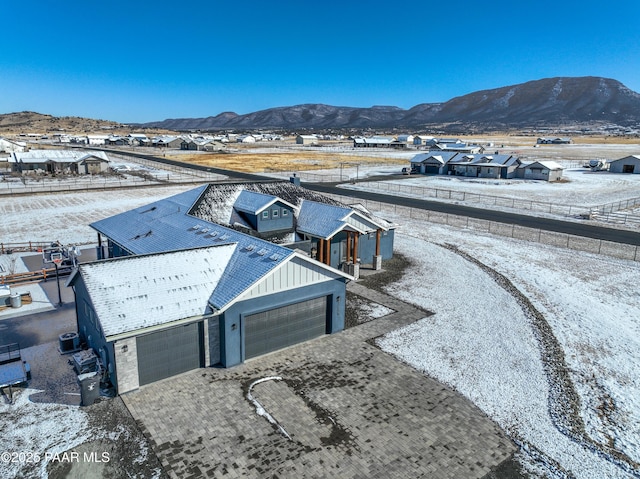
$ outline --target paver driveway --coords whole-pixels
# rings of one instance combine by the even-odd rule
[[[396,313],[339,333],[255,359],[231,369],[202,369],[144,387],[123,397],[128,408],[150,438],[155,450],[171,477],[253,477],[366,478],[379,477],[480,478],[513,454],[515,447],[499,428],[468,400],[371,345],[367,340],[425,316],[422,312],[396,300],[364,289],[356,290],[356,294],[374,294],[378,302],[394,309]]]

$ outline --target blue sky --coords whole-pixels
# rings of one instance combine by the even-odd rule
[[[264,1],[224,2],[209,0],[174,2],[138,0],[100,2],[72,0],[3,0],[0,51],[0,114],[27,110],[59,116],[78,116],[122,122],[142,122],[178,118],[214,116],[227,110],[242,114],[273,107],[310,103],[362,107],[385,104],[408,108],[421,103],[440,102],[475,91],[557,76],[601,76],[615,79],[640,93],[640,3],[636,0],[534,2],[455,0],[448,1],[360,2],[325,0],[321,2]]]

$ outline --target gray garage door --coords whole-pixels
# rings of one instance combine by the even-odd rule
[[[426,165],[425,172],[427,174],[438,174],[439,172],[439,167],[437,166]]]
[[[138,372],[140,385],[148,384],[184,372],[203,366],[203,326],[201,321],[137,337]]]
[[[327,330],[328,304],[328,297],[321,297],[251,315],[245,316],[245,359],[251,358],[314,338],[325,334]]]

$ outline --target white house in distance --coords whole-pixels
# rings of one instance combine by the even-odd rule
[[[317,145],[318,143],[318,137],[315,135],[298,135],[296,138],[296,144],[305,145]]]
[[[632,155],[616,160],[609,161],[609,172],[618,173],[625,173],[640,174],[640,155]]]
[[[9,140],[4,138],[0,138],[0,152],[7,153],[20,152],[24,152],[27,148],[26,143],[12,140]]]
[[[86,143],[89,145],[105,145],[109,137],[108,135],[87,135],[86,138]]]

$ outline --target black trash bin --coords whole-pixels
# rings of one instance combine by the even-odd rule
[[[78,375],[78,382],[80,386],[81,394],[81,406],[89,406],[95,403],[95,401],[100,397],[100,378],[97,372],[90,372],[84,374]]]

